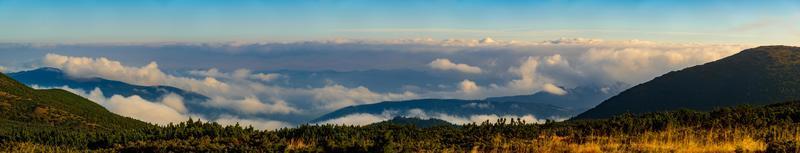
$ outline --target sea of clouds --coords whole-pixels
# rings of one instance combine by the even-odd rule
[[[248,124],[263,129],[273,129],[297,125],[320,115],[343,107],[385,101],[431,98],[481,99],[486,97],[530,94],[540,91],[561,95],[570,94],[562,89],[585,85],[602,85],[620,82],[635,85],[667,72],[716,60],[736,53],[751,46],[720,44],[690,44],[662,43],[638,40],[616,41],[593,39],[564,39],[532,42],[492,40],[456,40],[411,39],[407,40],[374,41],[340,40],[279,43],[213,43],[117,44],[52,44],[46,45],[24,44],[0,44],[0,55],[12,55],[19,50],[29,51],[21,56],[34,59],[2,64],[0,71],[6,72],[47,66],[61,69],[72,77],[83,78],[98,77],[140,85],[166,85],[206,95],[211,98],[202,105],[226,111],[224,115],[211,117],[188,110],[183,103],[182,97],[173,94],[163,97],[161,101],[148,101],[136,96],[119,96],[103,97],[101,90],[84,91],[62,87],[37,87],[42,88],[62,88],[92,100],[119,114],[158,124],[182,121],[192,117],[229,124]],[[324,85],[310,86],[295,85],[289,86],[277,82],[292,80],[292,76],[274,70],[330,71],[343,72],[366,70],[391,70],[406,69],[452,78],[448,80],[422,85],[395,86],[392,90],[372,90],[377,87],[350,85],[328,80]],[[471,116],[454,116],[439,112],[421,112],[417,110],[397,110],[406,113],[366,114],[353,114],[321,123],[363,125],[390,119],[395,116],[404,116],[441,119],[458,124],[503,118],[521,118],[531,123],[544,121],[533,116],[500,116],[492,114],[478,114]],[[390,82],[395,80],[376,78],[365,78]],[[286,115],[301,119],[289,119]]]

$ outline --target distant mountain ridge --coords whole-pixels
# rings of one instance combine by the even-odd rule
[[[391,101],[369,104],[345,107],[324,115],[311,121],[313,123],[334,119],[352,114],[362,113],[379,115],[387,111],[394,112],[398,112],[397,116],[403,116],[408,111],[414,109],[422,110],[426,113],[440,113],[457,116],[484,115],[490,114],[499,115],[517,115],[519,116],[531,114],[539,118],[556,117],[570,117],[566,115],[573,115],[579,113],[573,110],[546,104],[519,102],[493,102],[481,100],[440,99],[416,99],[418,100],[396,101]]]
[[[800,47],[780,46],[763,46],[746,50],[728,57],[701,65],[691,67],[681,70],[667,73],[652,80],[633,87],[607,100],[595,107],[575,117],[577,119],[605,118],[624,113],[641,113],[674,110],[684,108],[705,111],[720,107],[725,107],[745,104],[758,105],[763,105],[789,101],[800,100]]]
[[[487,101],[502,102],[523,102],[547,104],[577,110],[581,112],[593,107],[612,96],[613,96],[628,88],[629,86],[623,83],[615,83],[615,84],[603,86],[597,85],[580,86],[573,88],[564,89],[567,94],[563,95],[558,95],[547,92],[539,92],[529,95],[506,96],[502,97],[492,97],[486,98]]]
[[[356,114],[363,113],[377,115],[382,115],[386,111],[399,112],[394,115],[403,116],[405,112],[415,108],[430,113],[440,113],[464,117],[468,117],[472,115],[512,115],[517,116],[532,115],[539,119],[555,119],[568,118],[576,115],[590,108],[621,91],[627,86],[623,82],[608,86],[583,86],[569,89],[565,89],[567,95],[558,95],[546,92],[539,92],[529,95],[524,95],[500,97],[490,97],[483,100],[438,99],[421,99],[401,101],[390,101],[345,107],[323,115],[311,121],[313,123],[344,117],[351,114]]]

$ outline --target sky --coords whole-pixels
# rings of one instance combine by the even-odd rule
[[[665,73],[727,57],[745,49],[763,45],[800,45],[800,1],[678,0],[641,1],[623,0],[615,1],[571,0],[535,1],[497,1],[415,0],[393,1],[332,0],[286,1],[136,0],[0,0],[0,72],[11,73],[45,67],[58,68],[74,78],[101,78],[148,86],[161,85],[174,87],[208,96],[209,100],[198,104],[188,105],[181,96],[170,94],[152,102],[137,95],[104,97],[100,89],[86,91],[69,87],[33,87],[64,89],[87,98],[118,114],[158,124],[181,121],[190,117],[230,124],[245,123],[266,129],[296,126],[343,107],[381,102],[428,98],[482,99],[489,97],[524,95],[543,92],[570,96],[568,90],[581,87],[601,90],[643,83]],[[472,116],[460,116],[416,110],[398,110],[424,116],[443,116],[457,123],[509,114],[476,114]],[[329,122],[367,124],[392,118],[381,114],[358,114],[352,118],[338,118]],[[539,121],[544,117],[525,114],[513,115]],[[202,112],[186,106],[199,106],[220,112]]]
[[[467,1],[445,0],[435,1],[419,0],[397,1],[325,0],[293,1],[259,1],[251,0],[229,1],[191,0],[133,0],[115,1],[93,0],[0,0],[0,42],[96,43],[101,42],[129,43],[130,42],[274,42],[336,39],[340,38],[378,40],[415,38],[456,39],[492,37],[497,39],[518,40],[547,40],[557,38],[592,38],[618,40],[639,39],[664,42],[700,43],[795,44],[800,40],[800,2],[775,0],[766,2],[760,1],[716,0],[702,1],[686,0],[664,1],[595,1],[591,0],[581,1],[560,0],[548,1]]]

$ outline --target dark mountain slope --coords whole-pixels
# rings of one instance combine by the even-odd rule
[[[683,108],[706,111],[719,107],[724,107],[745,104],[759,105],[770,104],[787,101],[800,100],[800,48],[785,46],[765,46],[745,50],[729,57],[705,64],[671,72],[629,89],[611,98],[582,114],[578,115],[575,119],[606,118],[627,112],[634,113],[639,113],[672,110]]]
[[[112,113],[101,106],[86,99],[66,91],[57,89],[43,90],[35,90],[24,85],[10,78],[3,74],[0,74],[0,128],[5,129],[17,129],[22,128],[30,130],[35,129],[47,128],[83,130],[115,130],[139,128],[153,126],[147,123]]]

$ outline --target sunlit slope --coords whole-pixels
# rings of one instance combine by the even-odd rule
[[[0,74],[0,127],[5,128],[20,129],[55,128],[59,129],[63,128],[81,130],[106,130],[129,129],[151,126],[147,123],[112,113],[101,106],[84,98],[63,90],[54,89],[48,90],[35,90],[24,85],[10,78],[3,74]]]

